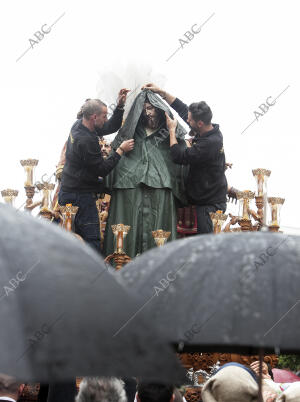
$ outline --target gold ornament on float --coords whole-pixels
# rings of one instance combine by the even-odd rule
[[[156,247],[160,247],[164,245],[169,237],[171,233],[172,232],[168,232],[161,229],[159,229],[155,231],[152,231],[152,235],[154,239],[155,243],[158,246]]]

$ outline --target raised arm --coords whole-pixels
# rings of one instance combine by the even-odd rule
[[[132,150],[134,146],[134,140],[128,140],[123,142],[109,157],[105,159],[102,157],[101,150],[99,143],[96,139],[85,139],[78,144],[78,153],[83,156],[84,164],[89,171],[93,174],[99,176],[104,177],[109,174],[112,169],[116,166],[120,158],[124,152],[128,152]]]
[[[102,136],[114,133],[119,130],[122,124],[124,110],[127,94],[131,91],[124,88],[119,91],[117,105],[111,117],[108,121],[104,123],[103,127],[100,129],[96,129],[97,135]]]
[[[106,121],[101,129],[97,128],[95,128],[97,133],[99,136],[103,136],[114,133],[119,130],[122,124],[123,116],[124,112],[124,108],[116,107],[116,108],[113,113],[113,114],[108,121]]]

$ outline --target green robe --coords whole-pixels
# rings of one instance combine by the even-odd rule
[[[123,156],[116,167],[106,179],[106,183],[111,192],[111,201],[104,242],[104,254],[108,255],[114,252],[114,237],[110,225],[121,223],[132,226],[125,240],[124,251],[132,258],[155,246],[152,231],[159,229],[172,232],[168,241],[177,239],[177,217],[176,212],[179,204],[186,204],[184,181],[186,173],[186,167],[174,164],[171,159],[170,155],[169,134],[164,125],[147,137],[145,129],[139,121],[135,118],[134,134],[128,130],[125,137],[127,119],[130,124],[137,113],[129,114],[123,128],[119,132],[113,144],[116,148],[123,139],[134,138],[135,142],[134,150]],[[164,103],[159,100],[157,105],[157,96],[151,93],[155,98],[147,96],[154,106],[168,109]],[[140,96],[144,95],[143,91],[137,98],[132,107],[136,111],[137,107],[144,104],[145,98]],[[179,125],[178,133],[178,141],[181,146],[186,147],[184,139],[184,132]]]

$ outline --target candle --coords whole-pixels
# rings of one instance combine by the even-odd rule
[[[249,200],[246,198],[244,198],[243,201],[243,219],[249,219],[248,210],[249,204]]]
[[[11,205],[15,204],[14,203],[15,198],[18,196],[18,190],[8,189],[1,191],[1,194],[5,202],[6,203]]]
[[[263,195],[263,191],[264,177],[263,175],[259,174],[258,177],[258,196],[262,196]]]
[[[37,166],[38,162],[38,160],[34,159],[28,159],[26,160],[21,160],[20,162],[21,164],[24,168],[26,175],[25,187],[32,187],[33,185],[33,171],[36,166]]]
[[[272,223],[270,224],[278,226],[277,217],[277,204],[272,204],[271,207]]]
[[[117,238],[117,251],[119,252],[123,251],[123,233],[122,231],[118,231]]]
[[[26,166],[25,168],[26,176],[26,180],[24,184],[26,186],[33,186],[33,170],[32,166]]]

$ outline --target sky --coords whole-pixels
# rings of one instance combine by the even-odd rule
[[[268,196],[284,197],[281,223],[283,232],[300,234],[300,223],[297,208],[300,193],[297,176],[300,144],[297,124],[294,119],[298,114],[299,72],[299,49],[300,26],[298,20],[299,3],[295,0],[209,1],[117,1],[109,2],[92,0],[13,1],[1,3],[0,30],[2,43],[0,80],[2,120],[0,156],[0,189],[11,188],[20,190],[15,206],[21,205],[25,199],[23,186],[25,175],[19,161],[23,159],[34,158],[39,160],[35,179],[40,180],[43,174],[52,175],[59,158],[60,152],[79,109],[86,98],[98,97],[109,105],[115,101],[119,89],[123,87],[133,90],[149,82],[154,82],[187,103],[205,100],[213,110],[213,122],[219,124],[224,138],[224,146],[227,162],[233,163],[233,167],[227,174],[229,184],[241,190],[257,190],[251,169],[264,168],[272,170],[268,185]],[[237,207],[231,204],[227,210],[237,213]]]

